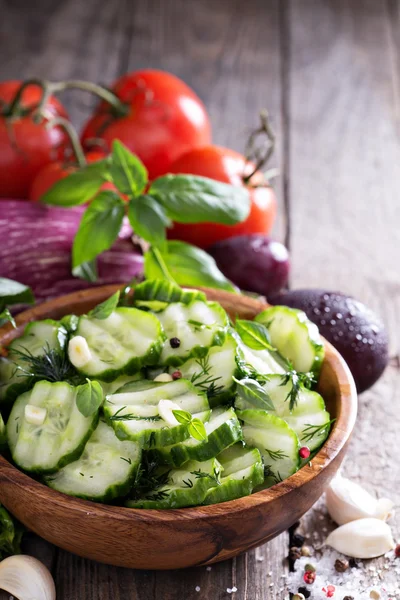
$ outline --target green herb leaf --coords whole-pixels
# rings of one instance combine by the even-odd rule
[[[281,376],[282,381],[280,386],[284,386],[290,382],[291,386],[287,395],[285,401],[289,400],[289,410],[292,411],[296,405],[298,400],[298,396],[301,390],[302,385],[307,388],[307,389],[311,387],[313,383],[315,383],[314,375],[311,371],[307,373],[299,372],[293,369],[293,365],[288,361],[288,371]]]
[[[136,286],[133,299],[135,304],[138,304],[142,301],[159,301],[164,303],[179,302],[187,304],[195,300],[206,301],[206,297],[204,293],[196,290],[185,290],[173,282],[163,279],[157,279],[155,280],[148,280]]]
[[[109,249],[117,237],[121,227],[125,210],[125,204],[118,195],[110,191],[103,191],[98,194],[87,209],[83,216],[77,233],[74,240],[72,253],[73,257],[73,267],[75,268],[94,259],[105,250]]]
[[[234,377],[233,378],[237,385],[237,392],[239,396],[257,408],[265,410],[275,410],[272,400],[264,388],[256,381],[250,378],[246,378],[239,380]]]
[[[78,387],[76,398],[76,402],[78,409],[84,417],[89,417],[96,413],[102,404],[103,402],[103,391],[101,386],[98,382],[87,379],[87,383]]]
[[[85,262],[78,266],[72,269],[72,273],[74,277],[80,278],[92,283],[96,282],[98,278],[97,264],[95,259]]]
[[[1,310],[7,305],[23,303],[32,304],[35,300],[31,289],[26,285],[10,279],[0,277],[0,304]]]
[[[163,206],[157,202],[154,198],[148,195],[142,195],[137,198],[132,199],[129,204],[128,215],[130,223],[135,233],[148,242],[155,245],[163,245],[166,239],[166,227],[170,226],[171,222],[165,213]]]
[[[118,291],[107,299],[98,305],[87,314],[92,317],[101,320],[107,319],[116,308],[118,304],[120,296],[120,291]]]
[[[72,173],[63,179],[54,184],[41,198],[41,202],[47,204],[68,207],[84,204],[94,197],[103,183],[107,180],[110,161],[107,157],[106,159],[92,163]]]
[[[21,553],[20,545],[24,529],[22,525],[11,517],[11,515],[7,512],[5,508],[0,505],[0,561],[7,557]]]
[[[177,222],[186,223],[212,222],[232,225],[244,221],[248,216],[250,209],[250,199],[248,190],[244,187],[233,186],[207,178],[193,175],[166,175],[155,180],[151,185],[149,193],[158,199],[164,206],[169,217]]]
[[[188,412],[183,410],[173,410],[172,412],[177,421],[182,424],[186,424],[191,423],[192,419],[192,415]]]
[[[244,343],[249,347],[255,350],[262,350],[266,349],[272,351],[276,350],[271,344],[270,336],[267,328],[260,323],[248,320],[241,320],[237,319],[235,324],[236,330]]]
[[[130,196],[136,196],[142,193],[146,186],[148,181],[148,173],[143,163],[137,156],[130,152],[128,148],[118,140],[113,140],[110,170],[113,182],[119,191]]]
[[[8,322],[12,324],[13,327],[16,328],[16,323],[9,309],[8,308],[4,308],[0,313],[0,326],[1,326]]]
[[[169,279],[181,285],[193,286],[194,287],[201,286],[215,288],[235,292],[236,290],[232,283],[228,281],[218,268],[213,258],[204,251],[194,246],[178,241],[168,241],[166,244],[166,250],[157,249],[150,249],[144,256],[144,271],[146,279]]]
[[[188,429],[191,436],[195,439],[199,441],[207,440],[207,433],[203,422],[200,419],[194,418],[189,425]]]

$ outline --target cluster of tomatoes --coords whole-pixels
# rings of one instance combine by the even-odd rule
[[[93,162],[105,157],[114,139],[120,140],[143,161],[149,173],[150,180],[167,173],[184,173],[204,176],[235,185],[248,187],[251,198],[251,211],[246,221],[234,226],[211,224],[175,224],[169,234],[171,238],[187,241],[200,247],[206,247],[217,241],[242,234],[268,234],[275,218],[276,206],[275,195],[261,171],[255,171],[255,166],[242,155],[232,150],[212,144],[210,120],[203,103],[185,83],[173,75],[162,71],[144,70],[125,75],[117,80],[110,89],[126,109],[123,115],[105,101],[101,102],[84,126],[80,138],[86,162]],[[53,121],[68,120],[67,112],[59,100],[51,95],[42,98],[46,88],[34,83],[24,85],[18,81],[0,82],[0,197],[38,200],[53,184],[79,167],[71,149],[71,141],[67,131],[59,125],[51,126]],[[38,105],[41,111],[38,119]]]

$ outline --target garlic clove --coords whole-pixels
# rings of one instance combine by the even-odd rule
[[[328,511],[331,517],[339,526],[358,519],[367,518],[379,518],[385,520],[394,504],[387,500],[384,502],[379,501],[360,485],[344,477],[339,473],[331,482],[326,492],[326,503]],[[389,503],[391,504],[389,511],[388,509]]]
[[[69,358],[72,364],[79,369],[82,368],[91,360],[92,356],[90,349],[86,340],[83,336],[78,336],[73,337],[69,342],[68,347],[68,352]]]
[[[24,415],[27,423],[39,426],[43,425],[47,415],[47,409],[45,408],[27,404],[25,407]]]
[[[173,414],[173,410],[181,410],[179,405],[167,399],[159,400],[158,407],[158,413],[166,423],[170,426],[175,426],[180,424]]]
[[[152,380],[157,383],[160,382],[165,383],[173,381],[173,377],[170,374],[166,373],[161,373]]]
[[[374,518],[363,518],[348,523],[339,527],[332,532],[325,541],[325,545],[330,546],[339,552],[350,557],[365,559],[374,558],[380,556],[393,549],[395,546],[390,527],[384,521]]]
[[[382,498],[377,501],[377,507],[375,517],[384,521],[388,520],[394,513],[394,503],[390,499],[386,498]]]
[[[0,589],[7,592],[20,600],[30,600],[34,599],[47,600],[56,600],[56,591],[54,581],[49,571],[44,564],[31,556],[23,555],[15,555],[7,558],[0,562]]]

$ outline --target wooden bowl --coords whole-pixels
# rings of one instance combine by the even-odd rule
[[[291,526],[317,501],[342,462],[356,418],[357,398],[354,382],[347,366],[339,353],[326,341],[326,356],[321,373],[319,389],[335,422],[329,438],[312,461],[312,466],[306,466],[289,478],[267,490],[233,501],[209,506],[168,510],[143,510],[103,505],[70,497],[45,486],[21,472],[6,460],[0,456],[0,502],[28,528],[55,545],[83,557],[114,565],[140,569],[172,569],[209,564],[230,558],[270,540]],[[59,318],[68,313],[82,314],[115,292],[118,286],[106,286],[71,294],[40,305],[19,315],[17,319],[17,330],[7,326],[0,330],[0,344],[5,346],[22,333],[24,327],[29,321],[47,318]],[[233,316],[252,318],[266,306],[262,302],[242,296],[206,289],[209,299],[217,300]]]

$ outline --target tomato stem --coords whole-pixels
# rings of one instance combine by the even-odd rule
[[[83,168],[87,165],[87,161],[83,151],[82,146],[80,142],[78,134],[72,123],[65,119],[61,117],[55,117],[46,123],[46,128],[49,129],[57,126],[62,127],[67,134],[71,144],[76,161],[79,167]]]
[[[94,83],[81,80],[71,80],[67,81],[49,83],[49,89],[52,94],[64,91],[68,89],[79,89],[94,94],[112,106],[115,110],[118,116],[126,116],[129,111],[129,106],[121,101],[115,94],[108,89],[100,85]]]
[[[243,181],[245,184],[249,184],[252,178],[258,170],[260,170],[269,160],[274,152],[276,139],[275,134],[272,128],[267,110],[260,111],[260,126],[254,131],[250,135],[246,145],[245,154],[247,163],[254,162],[254,167],[250,173],[243,176]],[[261,146],[257,146],[256,142],[260,136],[266,136],[266,139]]]
[[[21,101],[24,90],[31,86],[36,86],[41,88],[44,96],[45,94],[45,90],[46,82],[35,78],[32,78],[22,82],[15,95],[13,99],[9,105],[3,113],[3,116],[11,118],[17,115],[21,107]],[[36,110],[37,106],[31,107]],[[42,100],[38,103],[41,104]]]

